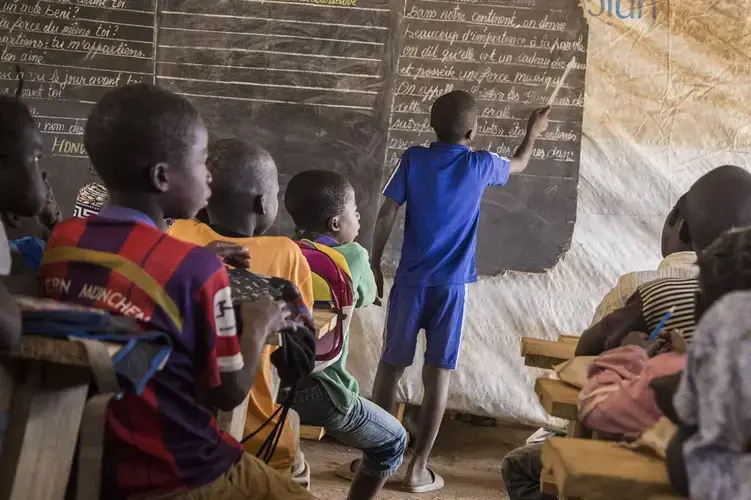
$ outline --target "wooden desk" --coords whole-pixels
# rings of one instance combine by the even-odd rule
[[[612,442],[552,437],[543,444],[542,459],[544,469],[550,473],[554,479],[560,495],[583,497],[587,500],[619,500],[648,499],[674,500],[683,498],[673,492],[669,484],[665,463],[656,457],[624,448]]]
[[[577,407],[579,389],[562,381],[545,378],[538,378],[535,385],[535,391],[538,396],[543,407],[550,415],[561,418],[574,421],[577,419],[578,412]]]
[[[569,359],[573,358],[576,348],[576,344],[571,341],[557,341],[545,340],[534,338],[526,337],[522,339],[521,355],[525,358],[525,365],[540,368],[551,369],[556,365]]]
[[[43,337],[27,336],[23,338],[19,352],[6,353],[0,363],[0,412],[8,412],[8,425],[4,433],[0,461],[0,500],[63,500],[66,490],[91,377],[85,348],[78,342]],[[113,355],[120,347],[109,343],[107,348]]]

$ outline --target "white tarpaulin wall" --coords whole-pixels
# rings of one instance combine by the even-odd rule
[[[554,338],[560,333],[579,333],[589,322],[597,303],[623,272],[654,268],[659,261],[659,236],[665,216],[680,195],[702,174],[717,166],[730,163],[749,168],[751,164],[751,7],[750,1],[685,0],[657,0],[655,19],[650,6],[644,5],[642,19],[618,19],[615,9],[628,14],[630,0],[586,0],[582,5],[590,27],[577,218],[571,248],[553,269],[544,274],[512,273],[482,280],[470,286],[459,368],[452,381],[448,405],[452,409],[527,422],[542,422],[546,417],[531,389],[539,371],[525,367],[520,356],[520,337]],[[363,393],[369,396],[381,351],[384,308],[370,307],[358,311],[353,322],[349,367],[361,384]],[[414,403],[421,402],[420,359],[408,370],[400,387],[400,399]]]

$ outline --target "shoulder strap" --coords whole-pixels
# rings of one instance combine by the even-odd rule
[[[351,273],[347,262],[342,253],[328,246],[316,243],[309,240],[300,240],[308,246],[324,253],[331,258],[337,266],[343,270],[351,280]]]
[[[99,500],[101,493],[101,473],[107,408],[110,401],[120,390],[114,366],[105,346],[99,341],[77,338],[75,340],[82,343],[85,347],[92,374],[99,393],[90,398],[85,405],[80,428],[78,464],[76,491],[76,500]]]

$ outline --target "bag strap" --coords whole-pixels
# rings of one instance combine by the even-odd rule
[[[81,428],[79,438],[79,449],[76,494],[76,500],[100,500],[101,474],[107,406],[115,393],[106,394],[98,394],[90,398],[86,403],[82,417]]]
[[[79,439],[79,449],[76,494],[76,500],[100,500],[101,474],[107,409],[110,400],[120,392],[120,388],[113,362],[104,344],[100,342],[88,339],[75,338],[75,340],[82,343],[86,350],[91,371],[99,393],[90,398],[85,405],[82,417]]]

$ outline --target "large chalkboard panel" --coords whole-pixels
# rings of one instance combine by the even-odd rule
[[[549,132],[539,141],[531,167],[522,175],[514,176],[506,188],[488,190],[483,205],[478,263],[482,275],[509,269],[539,271],[551,266],[569,243],[575,217],[586,51],[586,23],[576,0],[228,0],[8,0],[0,3],[0,91],[10,95],[15,89],[14,65],[22,64],[27,82],[24,96],[36,116],[45,140],[45,166],[62,207],[69,215],[77,189],[94,178],[82,142],[83,126],[91,105],[110,88],[130,82],[151,81],[184,95],[200,109],[213,137],[239,136],[257,141],[269,149],[278,161],[283,186],[300,169],[329,168],[347,175],[356,187],[362,216],[362,242],[369,244],[383,180],[406,147],[432,141],[428,120],[430,102],[443,93],[458,88],[470,90],[477,97],[481,117],[475,146],[510,155],[521,140],[527,114],[544,104],[572,55],[579,61],[554,104]],[[391,268],[398,259],[400,235],[396,235],[386,255]],[[291,220],[281,213],[275,233],[290,232]]]
[[[330,5],[325,2],[269,1],[254,0],[223,3],[220,10],[215,4],[201,0],[167,0],[160,3],[157,78],[158,83],[191,99],[198,106],[215,137],[236,136],[250,138],[264,145],[277,160],[283,185],[298,171],[314,168],[333,169],[347,176],[355,186],[362,214],[363,238],[371,235],[378,198],[376,188],[382,179],[387,109],[384,98],[384,85],[390,66],[388,51],[392,17],[388,0],[361,0]],[[280,214],[275,231],[289,234],[293,224],[286,214]]]
[[[524,136],[527,119],[532,109],[546,104],[572,56],[578,61],[555,101],[548,131],[537,141],[532,163],[524,173],[513,176],[506,187],[488,189],[483,199],[478,242],[478,271],[482,274],[496,274],[504,270],[540,271],[553,266],[570,242],[575,218],[586,56],[587,28],[576,0],[479,0],[457,1],[435,0],[405,0],[401,45],[389,130],[387,164],[393,169],[405,148],[413,144],[428,145],[435,138],[429,123],[430,105],[437,96],[455,89],[469,90],[477,98],[479,115],[477,136],[472,146],[510,157]],[[399,234],[395,233],[389,255],[398,257]]]

